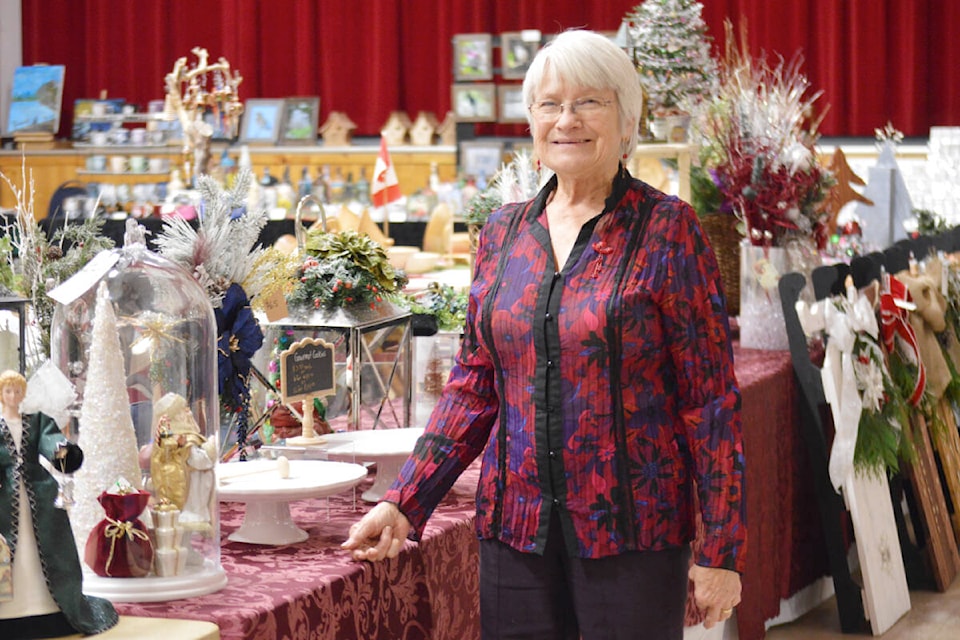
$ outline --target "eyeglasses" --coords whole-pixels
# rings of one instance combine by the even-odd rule
[[[529,105],[530,112],[538,119],[542,121],[552,121],[558,119],[566,107],[572,115],[578,114],[583,118],[589,118],[598,114],[612,103],[610,99],[604,100],[591,97],[577,99],[567,104],[562,103],[551,100],[542,100]]]

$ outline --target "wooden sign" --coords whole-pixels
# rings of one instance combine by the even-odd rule
[[[281,395],[284,403],[291,403],[298,400],[333,394],[335,388],[334,363],[334,345],[319,339],[306,338],[295,343],[280,355]]]

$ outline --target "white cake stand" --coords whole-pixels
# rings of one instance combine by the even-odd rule
[[[308,449],[324,452],[329,460],[336,460],[359,463],[374,462],[377,467],[374,484],[360,496],[364,501],[375,502],[380,500],[396,478],[400,469],[413,450],[417,440],[425,430],[421,427],[410,428],[367,430],[335,433],[322,436],[324,442]]]
[[[282,478],[277,470],[277,460],[255,460],[217,465],[219,501],[244,502],[246,506],[244,520],[240,528],[227,538],[232,541],[268,545],[280,545],[300,542],[308,538],[308,533],[296,526],[291,517],[289,502],[300,499],[326,497],[340,493],[353,487],[366,477],[367,469],[359,464],[318,460],[290,460],[290,477]]]

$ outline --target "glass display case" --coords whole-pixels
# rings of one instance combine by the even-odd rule
[[[261,370],[269,370],[278,390],[280,354],[304,338],[320,339],[333,345],[335,389],[333,395],[321,399],[325,408],[325,417],[332,431],[408,427],[410,423],[412,354],[410,312],[383,300],[374,306],[356,305],[328,310],[321,309],[304,316],[292,315],[274,322],[261,322],[265,337],[264,346],[256,359]]]
[[[420,427],[426,426],[433,409],[455,363],[456,354],[459,350],[462,335],[460,331],[441,331],[431,336],[414,336],[413,380],[414,396],[413,425]]]
[[[78,401],[72,412],[74,433],[68,434],[84,448],[85,463],[76,475],[75,502],[69,513],[81,558],[85,558],[84,592],[119,602],[156,601],[195,596],[216,591],[227,583],[220,561],[220,533],[216,473],[220,439],[217,376],[217,329],[213,309],[204,289],[183,268],[137,243],[101,253],[68,283],[54,314],[51,333],[51,359],[77,387]],[[97,522],[105,519],[103,493],[111,491],[118,481],[119,470],[133,488],[150,494],[145,507],[130,520],[149,540],[153,558],[138,574],[119,577],[91,560],[90,538],[96,537]],[[110,560],[118,549],[110,540]]]

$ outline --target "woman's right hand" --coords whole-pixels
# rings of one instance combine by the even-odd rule
[[[359,560],[379,561],[385,558],[396,558],[403,546],[412,525],[394,503],[380,502],[359,521],[351,526],[348,539],[342,544],[341,548],[352,552],[352,559]]]

